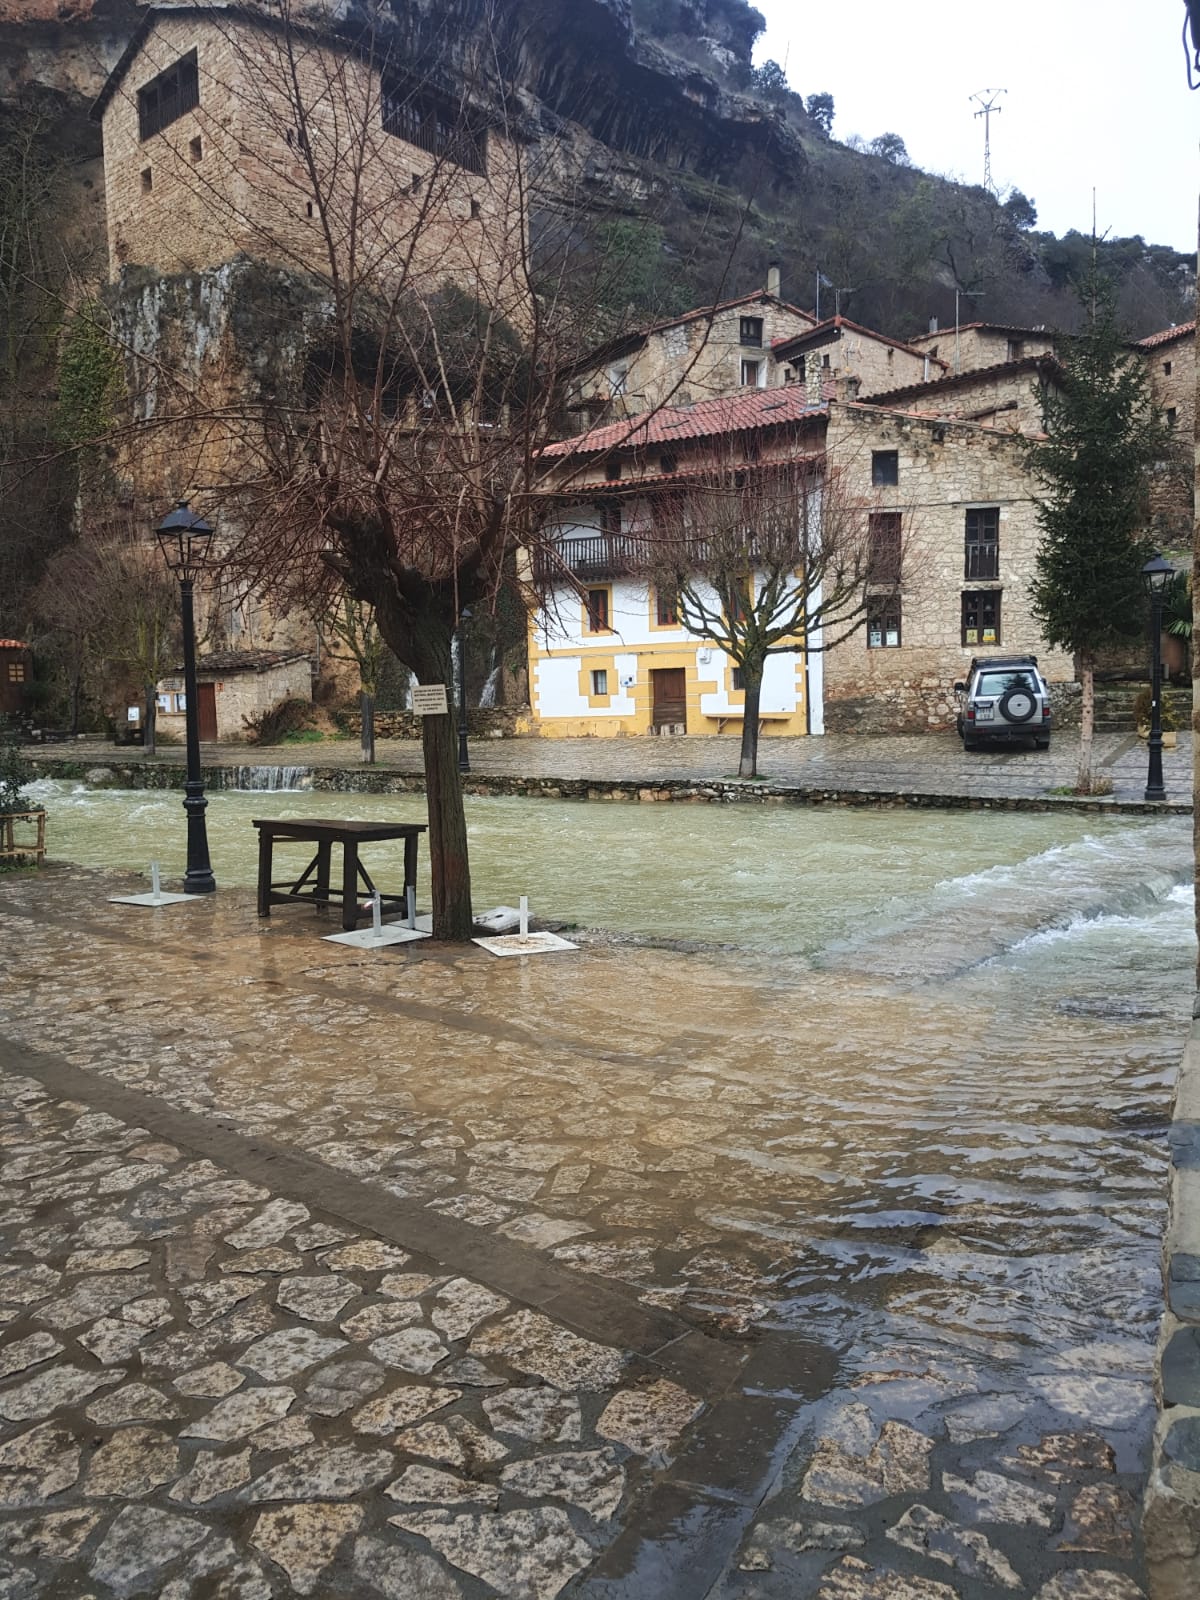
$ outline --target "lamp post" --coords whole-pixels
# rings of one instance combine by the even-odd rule
[[[186,894],[201,894],[215,892],[215,880],[210,862],[205,817],[207,805],[201,780],[195,648],[194,580],[206,564],[215,531],[181,500],[157,527],[156,534],[165,562],[180,582],[183,631],[187,770],[184,805],[187,821],[187,865],[183,887]]]
[[[1151,720],[1148,744],[1149,759],[1147,784],[1144,793],[1145,801],[1163,801],[1167,798],[1163,780],[1161,706],[1161,633],[1163,604],[1166,588],[1175,574],[1172,565],[1156,552],[1141,570],[1143,583],[1151,602],[1152,669],[1151,690]]]
[[[466,625],[472,616],[469,608],[464,608],[460,613],[457,639],[459,707],[458,746],[458,768],[461,774],[470,771],[468,744],[467,712],[466,653]]]

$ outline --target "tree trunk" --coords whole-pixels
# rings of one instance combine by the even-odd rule
[[[149,683],[144,686],[145,716],[143,738],[143,746],[145,753],[152,756],[156,754],[156,729],[157,705],[156,684]]]
[[[363,763],[374,764],[376,759],[374,717],[375,703],[374,695],[364,690],[360,695],[361,731],[361,759]]]
[[[1095,707],[1094,676],[1094,657],[1089,652],[1080,654],[1078,661],[1081,689],[1081,711],[1079,763],[1076,786],[1079,793],[1088,794],[1092,792]]]
[[[744,710],[739,768],[739,778],[757,778],[757,762],[761,695],[763,667],[743,664],[742,668],[744,691]]]
[[[473,927],[467,835],[461,778],[458,767],[457,719],[452,697],[448,693],[448,714],[422,717],[422,737],[427,796],[432,887],[433,931],[435,939],[464,942],[472,937]]]

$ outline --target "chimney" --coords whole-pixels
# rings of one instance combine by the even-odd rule
[[[938,331],[938,320],[936,316],[929,318],[929,323],[928,332],[935,335]]]
[[[778,263],[772,263],[768,266],[767,277],[767,294],[776,298],[780,298],[781,288],[781,271]]]

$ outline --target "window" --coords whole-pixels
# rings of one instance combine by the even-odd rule
[[[472,220],[480,220],[482,213],[481,203],[473,198],[470,203],[470,214]]]
[[[621,511],[619,502],[613,498],[599,503],[601,533],[607,538],[611,539],[621,535]]]
[[[962,644],[967,645],[998,645],[1000,641],[1001,591],[992,590],[976,592],[964,592],[962,596]]]
[[[676,596],[660,591],[656,595],[656,625],[662,627],[678,626],[678,601]]]
[[[1007,342],[1007,359],[1012,362],[1023,358],[1024,352],[1024,344],[1022,340],[1011,338]]]
[[[607,481],[616,481],[621,478],[622,470],[621,459],[619,455],[613,454],[606,459],[605,466],[605,477]]]
[[[867,630],[867,645],[868,649],[900,647],[901,642],[901,621],[900,602],[897,597],[873,605],[868,611]]]
[[[748,578],[734,581],[730,587],[730,595],[729,620],[735,624],[744,621],[747,616],[751,606],[750,582]]]
[[[870,582],[879,584],[894,583],[900,579],[901,559],[901,514],[893,512],[871,513],[868,520],[870,543]]]
[[[190,156],[193,163],[199,163],[202,159],[203,153],[202,138],[198,135],[190,139],[189,146]]]
[[[741,345],[750,347],[761,348],[763,337],[763,319],[754,317],[741,317],[740,322],[740,341]]]
[[[760,383],[760,376],[762,369],[762,363],[757,360],[742,359],[740,366],[740,381],[742,386],[758,387]]]
[[[744,692],[745,685],[744,680],[744,672],[742,668],[738,666],[733,666],[731,673],[731,689],[735,692]]]
[[[675,473],[678,467],[678,463],[677,459],[674,455],[663,453],[659,459],[659,467],[661,474],[668,475]]]
[[[1163,362],[1163,372],[1165,376],[1170,376],[1172,372],[1172,362],[1169,360]]]
[[[8,680],[13,683],[20,683],[25,681],[26,672],[24,664],[19,662],[13,662],[8,664]]]
[[[1177,409],[1173,407],[1167,409],[1165,415],[1166,423],[1169,428],[1174,428],[1177,423]]]
[[[591,692],[593,696],[606,696],[608,692],[608,674],[607,669],[596,669],[591,672]]]
[[[198,64],[196,51],[192,50],[169,68],[140,88],[138,92],[139,136],[143,142],[164,129],[199,104]]]
[[[393,81],[384,83],[381,98],[382,125],[385,132],[435,156],[444,156],[462,168],[481,174],[486,172],[486,129],[464,121],[459,110],[437,102],[429,97],[411,93],[403,86]]]
[[[616,366],[609,369],[608,375],[611,398],[618,398],[624,396],[626,392],[628,373],[628,366]]]
[[[938,347],[935,343],[930,349],[929,353],[932,358],[936,359],[938,355]]]
[[[423,185],[423,174],[413,171],[410,182],[410,192],[415,195],[420,193]]]
[[[306,204],[306,214],[309,219],[314,218],[314,205],[312,201],[308,201]]]
[[[148,167],[141,171],[140,178],[142,193],[152,193],[153,183],[152,169]]]
[[[805,364],[805,359],[803,355],[794,358],[785,368],[785,384],[803,383],[806,377]]]
[[[610,592],[608,588],[591,588],[587,590],[585,631],[591,634],[609,632]]]
[[[999,507],[968,509],[965,516],[965,549],[964,576],[968,579],[995,578],[999,577]]]
[[[898,451],[892,450],[872,451],[872,485],[877,486],[898,486]]]

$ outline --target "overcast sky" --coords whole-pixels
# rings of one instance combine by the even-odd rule
[[[835,97],[835,138],[897,132],[916,165],[979,183],[983,176],[983,123],[973,118],[972,92],[1003,87],[1002,114],[991,119],[993,177],[1000,189],[1015,185],[1037,203],[1040,228],[1090,230],[1093,185],[1099,228],[1192,252],[1196,250],[1200,93],[1188,90],[1180,33],[1184,12],[1182,0],[1007,0],[988,5],[971,0],[866,0],[831,9],[793,0],[752,0],[769,22],[754,59],[785,61],[791,86],[804,95],[826,90]]]

